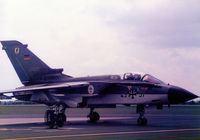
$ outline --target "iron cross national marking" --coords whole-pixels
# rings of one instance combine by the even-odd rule
[[[14,50],[15,54],[19,54],[20,50],[19,46],[18,48],[17,46]]]
[[[137,89],[133,88],[132,86],[128,86],[128,88],[129,92],[128,97],[131,97],[133,100],[135,95],[136,97],[137,92]]]

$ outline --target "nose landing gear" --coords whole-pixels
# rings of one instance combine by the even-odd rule
[[[145,112],[145,105],[137,105],[137,113],[139,113],[139,117],[137,121],[137,124],[141,126],[143,126],[147,125],[147,120],[144,116]]]

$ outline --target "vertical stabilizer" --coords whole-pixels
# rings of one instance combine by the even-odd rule
[[[27,48],[27,45],[25,45],[17,41],[13,41],[15,40],[11,41],[1,41],[1,43],[3,47],[2,49],[5,50],[16,72],[22,83],[22,84],[27,85],[35,84],[40,83],[43,81],[44,81],[45,77],[49,77],[46,75],[58,74],[62,74],[63,69],[52,69],[41,60]]]

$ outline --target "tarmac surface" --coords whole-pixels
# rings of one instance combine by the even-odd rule
[[[72,115],[67,118],[67,124],[64,125],[64,127],[56,129],[49,129],[43,122],[43,114],[38,115],[38,114],[27,115],[20,114],[22,115],[1,115],[0,120],[0,139],[13,140],[34,140],[53,139],[51,140],[60,139],[97,139],[121,139],[125,140],[132,139],[139,139],[143,140],[150,139],[166,139],[170,140],[177,139],[200,139],[200,115],[196,115],[186,114],[182,115],[180,114],[176,115],[170,114],[147,114],[145,115],[148,120],[148,126],[138,126],[137,123],[138,114],[108,114],[101,114],[101,119],[96,123],[89,123],[87,117],[83,116],[76,115]]]

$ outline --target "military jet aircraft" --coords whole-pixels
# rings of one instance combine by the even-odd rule
[[[88,116],[91,122],[95,122],[100,119],[100,115],[93,110],[96,108],[113,108],[117,105],[137,105],[136,113],[139,113],[139,117],[137,121],[138,125],[147,125],[147,120],[144,116],[146,105],[154,105],[161,110],[164,104],[176,104],[183,103],[189,100],[196,98],[197,96],[190,92],[182,88],[167,84],[149,74],[133,73],[125,73],[121,75],[106,75],[96,76],[78,77],[76,78],[62,73],[64,69],[52,69],[27,48],[27,46],[17,41],[12,41],[1,41],[3,48],[6,52],[23,86],[12,90],[0,91],[1,95],[8,93],[13,93],[13,97],[14,97],[20,100],[29,101],[45,104],[48,108],[45,113],[45,122],[51,129],[55,126],[62,127],[66,121],[65,108],[90,108],[90,112]]]

